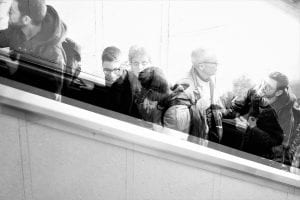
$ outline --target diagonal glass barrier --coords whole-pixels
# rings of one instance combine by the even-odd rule
[[[175,138],[200,145],[253,161],[269,166],[294,173],[299,174],[299,170],[296,165],[298,161],[296,156],[294,162],[295,166],[291,166],[269,159],[250,154],[239,150],[238,148],[233,148],[209,140],[209,138],[203,138],[191,135],[191,134],[178,131],[178,128],[173,128],[163,127],[160,122],[158,124],[143,120],[141,115],[136,117],[134,117],[128,113],[126,114],[122,113],[122,110],[111,110],[111,105],[106,101],[113,100],[110,98],[104,98],[109,96],[110,87],[106,86],[103,78],[82,72],[81,72],[75,77],[65,72],[63,74],[63,83],[65,83],[63,91],[61,94],[56,93],[51,86],[53,83],[53,77],[59,78],[62,77],[62,73],[54,68],[53,67],[53,63],[38,59],[38,58],[26,55],[19,55],[16,57],[12,57],[8,51],[2,50],[0,54],[1,63],[0,68],[0,83],[15,88],[52,99],[52,100],[82,108],[99,114],[104,115],[131,123],[169,136]],[[26,75],[26,77],[20,78],[16,77],[12,72],[17,64],[18,68],[22,68],[22,74]],[[58,94],[61,98],[55,98]],[[115,88],[119,90],[123,88]],[[136,104],[136,99],[134,101]],[[122,104],[127,102],[122,102]]]
[[[9,48],[0,50],[0,84],[5,85],[48,98],[52,100],[82,108],[103,115],[122,120],[182,140],[200,145],[276,168],[299,174],[300,131],[299,82],[300,23],[297,17],[298,8],[296,4],[286,13],[286,7],[265,1],[242,1],[238,2],[202,1],[128,1],[124,2],[114,1],[68,1],[48,0],[49,4],[36,15],[26,6],[20,7],[18,1],[11,1],[11,6],[7,6],[9,1],[5,1],[7,15],[1,11],[0,21],[6,17],[8,21],[6,28],[1,21],[0,46]],[[128,49],[128,60],[124,56],[119,48]],[[72,9],[82,9],[81,15],[73,15]],[[18,16],[21,7],[26,14]],[[220,56],[206,46],[213,47]],[[139,42],[146,45],[134,45]],[[186,70],[188,75],[183,75]]]

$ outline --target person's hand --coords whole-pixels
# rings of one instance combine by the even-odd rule
[[[246,119],[242,117],[238,117],[240,118],[235,118],[235,122],[236,126],[237,129],[243,132],[246,132],[247,129],[249,124],[248,123]]]
[[[10,52],[9,58],[7,58],[7,62],[6,62],[8,69],[10,75],[11,75],[15,74],[18,69],[19,65],[20,54],[19,54],[15,52]]]
[[[256,121],[257,123],[257,119],[254,117],[250,116],[248,120],[249,127],[252,128],[256,127],[257,125]]]

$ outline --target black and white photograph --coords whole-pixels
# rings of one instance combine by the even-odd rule
[[[0,200],[206,200],[254,200],[259,199],[300,200],[300,0],[0,0]]]

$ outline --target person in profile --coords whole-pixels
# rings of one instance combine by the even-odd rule
[[[146,68],[151,66],[152,64],[151,57],[147,51],[145,47],[140,46],[136,45],[134,45],[130,47],[128,57],[131,70],[131,73],[132,71],[134,75],[138,77],[139,73]]]
[[[138,80],[136,76],[132,72],[127,70],[122,66],[122,62],[121,58],[122,56],[121,51],[119,48],[112,46],[105,48],[102,54],[102,65],[105,78],[106,89],[107,93],[106,93],[105,97],[98,97],[101,98],[105,98],[105,100],[102,107],[108,108],[109,109],[120,113],[138,118],[140,118],[138,112],[135,102],[136,93],[138,93],[140,89],[140,85]]]
[[[231,109],[224,117],[233,119],[233,121],[227,120],[223,120],[224,134],[222,144],[229,146],[260,156],[267,158],[272,159],[276,156],[274,149],[279,146],[283,146],[277,153],[281,158],[284,154],[283,149],[288,146],[289,140],[288,142],[292,130],[293,118],[292,109],[295,99],[294,95],[289,92],[289,82],[287,76],[279,72],[272,72],[263,80],[261,84],[249,90],[243,101],[237,101],[233,103]]]
[[[46,4],[45,0],[13,0],[9,12],[9,25],[7,29],[0,31],[0,48],[9,47],[12,59],[21,60],[26,60],[30,65],[38,67],[37,69],[24,65],[20,62],[12,66],[8,66],[10,75],[12,79],[55,93],[48,96],[55,99],[61,91],[63,82],[63,78],[64,60],[63,55],[62,42],[65,38],[66,26],[61,20],[55,9],[51,6]]]

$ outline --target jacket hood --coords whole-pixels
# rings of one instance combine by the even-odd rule
[[[65,38],[66,33],[67,29],[66,25],[63,23],[59,16],[57,12],[52,6],[48,5],[47,6],[47,12],[45,17],[42,23],[42,27],[40,33],[34,38],[34,42],[37,46],[41,46],[41,45],[45,46],[52,45],[54,46],[62,42]]]

